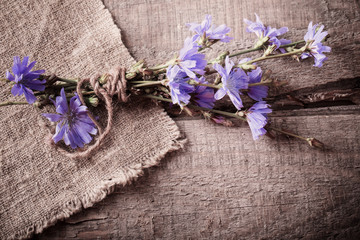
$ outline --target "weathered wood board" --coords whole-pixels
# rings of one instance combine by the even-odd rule
[[[254,36],[245,32],[243,18],[254,19],[254,12],[258,13],[264,22],[276,27],[289,26],[288,38],[302,38],[309,21],[324,23],[331,36],[327,43],[334,49],[323,68],[314,68],[311,61],[301,63],[285,60],[262,64],[262,68],[271,69],[279,80],[289,80],[289,85],[272,92],[273,104],[278,110],[281,106],[289,110],[273,112],[272,122],[276,126],[286,128],[305,136],[314,136],[325,143],[328,148],[324,151],[313,149],[302,142],[282,136],[274,140],[266,138],[253,142],[248,126],[240,123],[238,127],[228,128],[214,125],[198,118],[180,117],[175,120],[188,139],[187,147],[180,152],[169,154],[160,166],[150,169],[131,186],[117,187],[114,193],[103,201],[34,237],[38,239],[190,239],[360,239],[360,109],[359,104],[360,72],[360,1],[329,1],[321,0],[287,1],[273,0],[235,1],[227,0],[175,1],[147,0],[121,1],[105,0],[105,4],[122,30],[123,41],[135,59],[146,59],[153,64],[166,59],[181,48],[183,40],[189,34],[183,23],[201,21],[206,13],[213,15],[213,19],[217,24],[225,23],[233,29],[232,35],[236,40],[227,47],[235,50],[253,46]],[[221,45],[213,50],[214,56],[223,50]],[[287,95],[295,97],[299,101],[289,100]]]

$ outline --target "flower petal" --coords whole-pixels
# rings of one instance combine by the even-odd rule
[[[214,96],[215,99],[217,100],[221,99],[226,95],[226,91],[222,88],[220,89],[218,89]]]
[[[61,114],[66,114],[68,111],[68,105],[64,89],[63,87],[60,92],[60,96],[57,96],[56,99],[57,108],[56,111]]]
[[[66,125],[62,126],[61,127],[62,123],[61,121],[59,124],[58,122],[56,129],[57,127],[56,131],[57,130],[55,134],[52,138],[55,143],[56,143],[63,139],[65,131],[66,131],[67,127],[65,126]]]
[[[33,104],[37,99],[33,93],[34,92],[30,89],[26,87],[22,86],[22,89],[24,93],[26,99],[29,104]]]
[[[14,85],[11,90],[12,95],[15,96],[19,96],[23,94],[23,92],[22,88],[20,84],[14,84]]]
[[[57,122],[61,120],[62,118],[62,116],[57,114],[45,113],[42,114],[42,115],[47,118],[51,121],[53,122]]]
[[[76,131],[76,132],[80,138],[82,142],[87,144],[91,142],[92,138],[86,130],[87,129],[83,128],[81,124],[77,123],[75,124],[74,125],[74,129],[72,130]]]
[[[243,106],[243,104],[239,94],[240,93],[230,90],[230,92],[227,92],[229,97],[230,97],[230,99],[235,107],[240,111]]]

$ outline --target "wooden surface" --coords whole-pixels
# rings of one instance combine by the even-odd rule
[[[360,8],[359,1],[304,0],[300,1],[260,0],[248,1],[216,0],[182,1],[148,0],[121,1],[105,0],[105,4],[122,30],[123,41],[135,59],[145,59],[154,64],[166,59],[181,48],[184,38],[190,35],[184,24],[188,22],[200,22],[205,14],[210,13],[217,24],[225,23],[232,28],[232,36],[236,39],[230,45],[221,45],[213,50],[214,55],[222,51],[224,47],[235,50],[253,46],[254,36],[245,32],[243,18],[254,19],[253,12],[261,16],[263,22],[277,27],[288,26],[291,32],[285,36],[292,39],[301,39],[305,32],[309,21],[319,22],[325,25],[331,36],[328,43],[333,50],[323,68],[313,68],[311,60],[300,64],[294,61],[282,60],[260,64],[265,69],[271,69],[279,80],[288,80],[290,85],[271,91],[272,104],[276,110],[271,119],[275,126],[286,128],[305,136],[314,136],[326,144],[327,149],[323,151],[310,148],[302,142],[281,136],[275,140],[264,138],[256,142],[252,140],[250,131],[246,125],[239,123],[237,127],[229,128],[214,125],[198,118],[179,117],[175,120],[188,139],[185,149],[168,155],[159,166],[150,169],[132,185],[116,188],[115,192],[93,207],[85,210],[35,236],[34,239],[230,239],[360,239],[360,109],[359,105],[360,73]]]

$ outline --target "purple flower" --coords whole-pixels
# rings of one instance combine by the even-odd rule
[[[24,94],[27,101],[30,104],[34,103],[37,100],[32,90],[44,91],[45,85],[46,80],[37,80],[41,74],[45,72],[45,70],[30,71],[34,66],[36,62],[32,62],[28,65],[29,56],[24,57],[22,63],[19,56],[14,56],[14,63],[12,69],[13,75],[8,70],[6,73],[6,78],[11,81],[15,82],[15,85],[11,88],[11,93],[15,96]]]
[[[269,109],[269,105],[264,101],[260,101],[260,102],[255,103],[246,113],[248,123],[250,127],[254,141],[255,140],[259,139],[258,138],[266,133],[266,131],[264,128],[267,123],[267,114],[273,112],[271,111],[273,110]]]
[[[268,91],[268,87],[263,85],[258,85],[260,86],[249,86],[248,89],[248,93],[247,91],[248,96],[257,101],[261,101],[262,99],[267,97]],[[260,67],[257,67],[256,69],[249,72],[247,74],[249,78],[249,84],[256,83],[260,82],[262,77],[262,71]],[[251,60],[251,58],[245,58],[241,60],[240,59],[239,64],[241,64],[245,63]]]
[[[186,105],[189,103],[191,96],[188,94],[194,91],[194,86],[191,85],[187,83],[188,79],[186,73],[179,68],[180,67],[176,65],[174,66],[169,66],[167,70],[167,78],[169,79],[169,83],[168,84],[170,88],[170,92],[172,101],[174,104],[178,104],[181,108],[184,104]]]
[[[268,91],[268,87],[263,85],[258,85],[260,86],[253,86],[249,87],[248,92],[248,96],[257,101],[261,101],[263,99],[267,97]],[[249,83],[251,84],[254,83],[258,83],[261,81],[262,75],[262,71],[260,67],[257,67],[257,69],[253,70],[250,72],[248,72],[249,79]]]
[[[198,53],[198,50],[199,46],[194,42],[192,38],[188,37],[185,41],[184,46],[180,51],[178,62],[178,64],[187,75],[191,78],[196,78],[196,74],[195,73],[202,75],[205,73],[204,69],[207,65],[207,61],[204,59],[206,55]]]
[[[280,46],[284,45],[292,43],[291,42],[291,40],[283,39],[278,40],[280,41]],[[283,48],[279,48],[279,51],[282,53],[286,53],[286,50]]]
[[[328,34],[326,31],[322,32],[324,28],[323,24],[317,29],[318,25],[319,24],[317,24],[313,26],[311,21],[308,27],[308,31],[304,37],[305,42],[313,41],[308,47],[309,51],[311,52],[306,52],[301,55],[301,58],[304,59],[310,57],[314,57],[315,62],[314,66],[319,67],[321,67],[323,63],[328,58],[322,53],[325,52],[330,52],[331,48],[327,46],[323,46],[321,42]]]
[[[276,45],[276,49],[278,49],[282,43],[277,37],[287,32],[288,28],[287,27],[283,27],[279,29],[273,28],[269,26],[265,26],[260,19],[257,14],[255,14],[256,18],[256,22],[252,22],[252,21],[245,19],[244,18],[244,22],[249,26],[246,28],[247,32],[252,32],[256,34],[259,39],[257,44],[256,45],[257,47],[262,46],[264,43],[269,42],[271,46],[272,45]],[[281,40],[285,40],[287,39],[283,39]]]
[[[204,20],[203,20],[201,24],[195,23],[190,23],[186,24],[189,28],[189,30],[194,32],[196,33],[194,37],[195,40],[199,40],[205,37],[206,38],[202,40],[208,39],[211,40],[219,40],[222,42],[228,42],[234,38],[227,36],[231,29],[224,24],[221,25],[217,27],[211,25],[212,19],[211,15],[206,15]]]
[[[222,79],[222,88],[217,91],[214,97],[217,101],[222,98],[227,94],[230,98],[235,107],[239,110],[243,107],[242,101],[240,97],[240,92],[239,94],[240,89],[247,89],[248,85],[248,77],[244,71],[240,68],[236,68],[232,70],[234,63],[230,60],[228,55],[225,60],[225,69],[220,65],[216,63],[214,65],[214,69],[221,75]]]
[[[195,89],[193,97],[194,100],[198,106],[211,109],[213,108],[216,100],[215,101],[214,94],[214,89],[209,87],[203,86],[196,86]],[[205,77],[202,77],[198,80],[196,80],[200,83],[207,84],[209,83],[203,78]]]
[[[92,138],[90,134],[95,135],[97,134],[97,130],[95,124],[89,117],[87,113],[87,107],[82,105],[80,101],[78,96],[76,95],[70,99],[70,105],[68,105],[65,93],[64,88],[62,88],[59,96],[56,97],[56,103],[54,100],[53,102],[56,108],[56,112],[60,114],[42,114],[52,122],[58,122],[56,128],[56,132],[52,139],[53,139],[55,143],[63,139],[66,145],[70,145],[74,149],[77,147],[83,147],[85,142],[86,145],[91,142]]]

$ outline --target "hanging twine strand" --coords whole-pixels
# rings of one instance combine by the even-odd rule
[[[105,138],[109,133],[112,127],[113,123],[113,112],[112,99],[114,95],[118,95],[118,100],[122,102],[127,102],[129,97],[126,93],[127,87],[127,81],[125,77],[126,69],[121,67],[115,67],[106,77],[106,83],[103,85],[100,84],[98,80],[101,76],[100,74],[93,75],[91,78],[87,78],[79,80],[76,89],[77,93],[82,104],[85,105],[85,103],[82,92],[82,87],[85,83],[89,83],[98,97],[104,101],[108,117],[107,118],[107,123],[104,131],[101,126],[94,116],[88,110],[88,115],[94,123],[99,131],[99,135],[93,145],[89,146],[86,150],[79,152],[70,153],[62,148],[58,148],[58,151],[69,157],[73,159],[80,158],[87,158],[99,148],[103,142]]]

